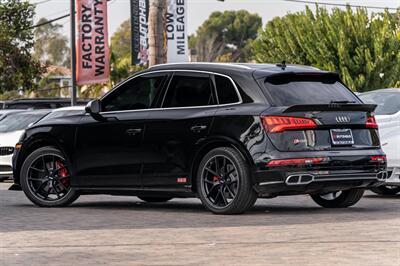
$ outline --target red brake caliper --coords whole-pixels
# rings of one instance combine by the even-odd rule
[[[213,176],[213,182],[216,183],[220,180],[220,177],[216,176]]]
[[[63,178],[68,176],[68,172],[66,168],[62,162],[56,161],[56,168],[59,169],[58,172],[58,176],[63,179],[60,180],[60,181],[64,186],[68,188],[70,184],[69,183],[69,179],[67,178]]]

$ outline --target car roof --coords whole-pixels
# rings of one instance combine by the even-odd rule
[[[144,71],[145,72],[167,70],[188,70],[207,71],[220,73],[225,74],[223,73],[235,72],[242,73],[244,72],[253,73],[255,78],[266,77],[272,75],[290,73],[330,73],[332,72],[323,71],[317,68],[309,66],[297,65],[293,65],[289,64],[284,67],[280,64],[266,64],[244,63],[219,63],[197,62],[192,63],[172,63],[155,65]]]
[[[357,96],[359,96],[366,95],[371,93],[384,92],[384,93],[387,92],[391,92],[400,93],[400,88],[384,88],[386,89],[381,89],[365,92],[362,93]]]

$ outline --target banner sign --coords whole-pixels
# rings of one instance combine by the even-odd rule
[[[109,56],[108,33],[107,8],[107,0],[77,0],[78,30],[77,53],[77,84],[79,85],[101,83],[108,81],[110,69]]]
[[[149,4],[149,0],[131,0],[131,30],[132,52],[132,65],[148,65],[148,26]]]
[[[189,61],[188,54],[187,17],[187,11],[186,4],[187,0],[167,0],[166,29],[165,28],[167,45],[167,63],[178,62],[185,62]],[[149,26],[149,0],[131,0],[131,28],[132,50],[132,65],[148,65],[148,54],[149,42],[148,38]]]
[[[168,7],[166,17],[166,24],[167,46],[167,59],[168,63],[185,62],[189,61],[188,52],[187,22],[187,5],[186,7],[187,0],[168,0]]]

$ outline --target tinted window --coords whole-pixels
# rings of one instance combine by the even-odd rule
[[[179,107],[202,106],[210,105],[214,104],[212,93],[211,81],[208,76],[196,76],[174,75],[165,97],[163,107]]]
[[[376,104],[378,105],[376,109],[375,108],[375,113],[378,115],[391,115],[396,113],[400,111],[400,89],[398,93],[394,92],[373,92],[359,95],[360,99],[365,103],[372,104]]]
[[[360,101],[341,83],[335,78],[319,76],[311,77],[313,76],[289,77],[285,76],[278,76],[274,78],[268,78],[265,83],[267,89],[272,98],[273,102],[278,106],[287,106],[303,104],[328,104],[332,102],[339,102],[343,101],[356,102]]]
[[[215,78],[216,85],[219,102],[219,104],[224,104],[235,103],[239,102],[239,99],[235,88],[233,84],[230,79],[227,78],[222,76],[216,75]]]
[[[21,130],[25,129],[32,123],[36,122],[42,118],[45,114],[27,114],[22,112],[22,113],[11,114],[6,116],[1,122],[0,125],[0,132],[8,132]]]
[[[165,77],[165,75],[161,76],[156,76],[148,77],[141,76],[133,79],[124,84],[115,91],[103,99],[102,102],[103,111],[112,111],[131,110],[135,110],[146,109],[151,108],[162,84]]]

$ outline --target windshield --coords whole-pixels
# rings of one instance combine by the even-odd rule
[[[327,78],[316,76],[315,77],[309,76],[302,76],[298,77],[294,76],[279,76],[272,78],[268,78],[265,83],[265,86],[270,94],[275,105],[280,106],[287,106],[307,104],[329,104],[333,102],[355,103],[359,103],[359,101],[354,94],[341,83],[337,79]]]
[[[376,116],[377,115],[391,115],[396,113],[400,111],[400,92],[370,92],[372,93],[368,93],[359,95],[359,98],[365,103],[373,104],[377,104],[378,105],[375,111]]]
[[[19,113],[15,114],[11,114],[6,116],[0,123],[0,132],[10,132],[14,131],[23,130],[27,128],[30,124],[35,122],[42,118],[44,114],[34,114]]]

